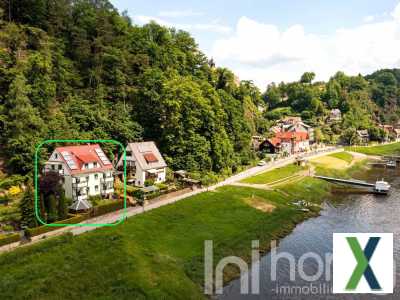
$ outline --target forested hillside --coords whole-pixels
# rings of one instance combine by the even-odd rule
[[[119,14],[107,0],[13,1],[1,1],[0,60],[0,114],[2,155],[10,172],[24,173],[32,170],[32,161],[35,145],[45,139],[114,139],[124,143],[141,139],[155,140],[172,168],[220,172],[251,159],[250,142],[251,136],[263,122],[255,106],[262,99],[258,89],[249,82],[235,83],[233,74],[228,70],[213,67],[188,33],[162,27],[153,23],[140,27],[132,24],[128,17]]]
[[[46,139],[115,139],[124,144],[128,141],[143,140],[155,140],[171,168],[205,172],[229,172],[238,165],[248,163],[255,155],[251,149],[251,135],[266,134],[273,121],[287,114],[301,115],[305,121],[316,127],[317,141],[336,142],[339,136],[345,140],[354,135],[356,129],[368,129],[378,137],[382,134],[377,127],[378,122],[396,123],[399,115],[400,70],[382,70],[366,77],[360,76],[351,77],[339,72],[327,82],[313,82],[314,73],[305,73],[298,82],[273,84],[263,93],[249,81],[238,82],[228,69],[215,67],[214,62],[202,53],[189,33],[160,26],[154,23],[143,26],[134,25],[125,13],[120,13],[106,0],[0,0],[0,156],[9,172],[25,174],[32,170],[32,159],[36,143]],[[339,108],[344,115],[343,121],[328,126],[325,121],[331,108]],[[260,105],[268,109],[262,112],[258,109]]]
[[[399,106],[400,102],[400,70],[396,69],[391,70],[385,69],[364,77],[360,75],[356,76],[348,76],[339,71],[326,82],[313,82],[315,74],[311,72],[304,73],[298,82],[274,84],[270,84],[263,96],[269,108],[265,115],[268,120],[278,119],[284,115],[300,115],[308,123],[315,127],[317,141],[334,143],[338,142],[349,143],[355,138],[357,129],[368,129],[372,141],[383,141],[385,133],[378,125],[383,124],[397,125],[400,114]],[[327,123],[329,112],[333,109],[339,109],[343,117],[340,122]]]

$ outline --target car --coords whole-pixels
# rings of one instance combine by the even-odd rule
[[[261,160],[262,161],[259,161],[257,165],[260,166],[265,166],[267,163],[265,161]]]

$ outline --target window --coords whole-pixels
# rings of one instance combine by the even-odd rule
[[[95,185],[95,191],[97,192],[99,188],[99,186],[97,185]]]
[[[126,151],[126,156],[132,156],[132,152],[130,151]]]
[[[94,162],[93,165],[94,168],[97,168],[97,162]]]
[[[94,177],[96,181],[98,178],[98,174],[95,174]]]
[[[84,165],[85,170],[86,168],[87,170],[89,166],[86,162]]]
[[[86,176],[86,180],[88,183],[89,180],[89,176]]]
[[[55,165],[51,165],[51,169],[54,170],[55,170]]]
[[[58,154],[56,152],[54,156],[55,158],[56,160],[58,158]]]
[[[60,163],[58,166],[58,170],[61,170],[62,169],[62,165]]]

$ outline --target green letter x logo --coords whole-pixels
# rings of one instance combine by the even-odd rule
[[[346,237],[347,241],[357,261],[357,265],[346,287],[346,290],[356,290],[357,286],[363,275],[367,281],[369,285],[372,290],[382,290],[369,264],[369,262],[373,254],[380,239],[380,237],[370,237],[364,251],[363,251],[356,237]]]

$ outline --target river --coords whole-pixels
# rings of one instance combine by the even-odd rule
[[[336,195],[334,200],[325,201],[320,216],[308,220],[298,225],[291,234],[280,241],[276,249],[277,253],[288,252],[296,258],[296,263],[303,254],[311,251],[324,258],[326,254],[332,253],[332,233],[345,232],[375,232],[379,233],[383,232],[394,233],[394,254],[395,264],[400,266],[400,170],[393,170],[375,169],[364,174],[362,179],[366,179],[373,183],[377,178],[383,177],[392,184],[392,190],[389,196],[380,196],[368,194],[360,195]],[[217,297],[221,300],[246,299],[308,299],[312,300],[341,299],[400,299],[400,289],[396,289],[396,283],[394,287],[394,294],[388,295],[357,294],[347,295],[330,293],[331,280],[324,275],[318,280],[311,283],[299,279],[297,270],[295,280],[291,281],[289,277],[289,263],[287,259],[279,259],[277,266],[277,276],[276,281],[271,281],[271,254],[269,253],[260,259],[260,292],[256,295],[240,295],[240,280],[234,280],[224,288],[224,294]],[[304,272],[309,275],[317,274],[317,261],[313,259],[306,259],[304,265]],[[400,272],[396,272],[394,281],[400,283]]]

